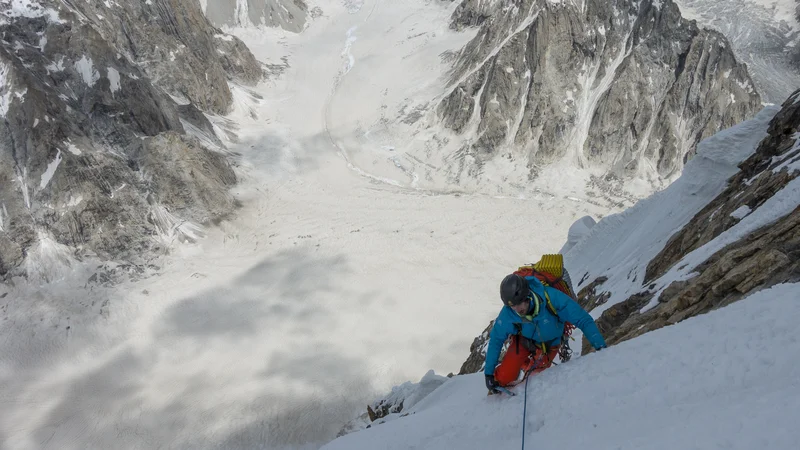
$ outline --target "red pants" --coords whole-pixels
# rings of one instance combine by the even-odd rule
[[[550,349],[546,355],[542,356],[542,350],[538,347],[533,355],[530,351],[518,342],[519,336],[516,335],[511,337],[511,342],[501,363],[495,370],[494,374],[497,381],[501,386],[513,385],[519,377],[521,369],[528,372],[532,365],[538,362],[535,368],[531,369],[529,374],[536,374],[550,367],[559,350],[560,346],[555,346]]]

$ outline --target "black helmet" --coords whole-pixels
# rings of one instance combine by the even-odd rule
[[[530,292],[530,288],[528,282],[523,276],[516,274],[510,274],[503,279],[500,286],[500,295],[504,304],[510,306],[515,306],[520,304],[528,298]]]

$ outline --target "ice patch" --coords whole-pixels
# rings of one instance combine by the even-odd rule
[[[4,62],[0,61],[0,117],[5,117],[10,107],[11,95],[12,90],[10,80],[10,67],[5,64]]]
[[[355,63],[355,59],[351,52],[352,44],[358,39],[355,35],[355,31],[357,30],[357,26],[352,26],[347,32],[347,37],[344,48],[340,56],[346,56],[348,59],[348,61],[343,74],[347,74],[354,67]]]
[[[72,154],[78,156],[82,154],[81,150],[73,144],[71,142],[67,142],[66,144],[67,146],[67,150]]]
[[[29,210],[31,207],[30,198],[27,183],[27,168],[23,168],[21,174],[17,174],[17,180],[20,182],[23,198],[26,206]]]
[[[110,84],[110,89],[113,94],[121,89],[120,80],[120,74],[116,69],[112,67],[108,67],[107,71]]]
[[[93,68],[93,64],[92,60],[84,55],[79,61],[74,64],[75,70],[80,73],[84,82],[90,87],[94,85],[96,81],[98,81],[100,77],[99,73]]]
[[[62,155],[59,149],[55,158],[48,166],[44,173],[42,174],[40,184],[40,189],[44,189],[48,185],[54,174],[58,166],[62,160]]]
[[[247,26],[250,22],[249,17],[249,11],[248,0],[236,0],[235,10],[234,14],[237,25],[243,26]]]
[[[172,93],[168,93],[168,94],[176,104],[183,106],[191,104],[191,101],[184,96],[180,94],[175,93],[175,94]]]
[[[83,197],[81,195],[77,195],[77,197],[73,197],[71,194],[69,200],[66,205],[66,206],[71,207],[77,206],[79,204],[83,201]]]
[[[730,216],[740,220],[749,215],[752,211],[750,207],[746,205],[743,205],[731,213]]]
[[[64,58],[63,57],[56,63],[51,63],[45,67],[50,72],[60,72],[64,70],[65,68],[63,62],[64,62]]]
[[[0,232],[6,231],[5,230],[5,221],[8,216],[8,213],[6,209],[5,203],[3,203],[1,208],[0,209]]]

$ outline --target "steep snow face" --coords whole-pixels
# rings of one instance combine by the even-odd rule
[[[796,405],[800,403],[800,364],[788,355],[800,354],[800,341],[796,337],[796,318],[800,313],[800,284],[782,284],[753,295],[734,305],[654,332],[548,370],[531,379],[524,396],[524,384],[513,389],[518,396],[487,396],[482,374],[454,377],[407,411],[408,415],[340,438],[322,448],[326,450],[348,450],[437,448],[519,448],[521,442],[523,407],[526,401],[525,445],[540,450],[571,448],[608,448],[639,449],[710,448],[722,445],[731,449],[748,450],[761,447],[788,449],[795,447],[800,435],[796,424],[800,419]]]
[[[698,25],[719,31],[727,37],[738,60],[747,64],[748,70],[765,102],[780,103],[800,85],[800,26],[796,12],[797,3],[793,0],[674,0],[680,7],[682,15],[688,19],[697,21]]]

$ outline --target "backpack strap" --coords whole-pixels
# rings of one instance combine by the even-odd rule
[[[546,287],[544,290],[546,301],[546,307],[549,312],[558,318],[558,314],[551,301],[548,293],[547,292]]]

